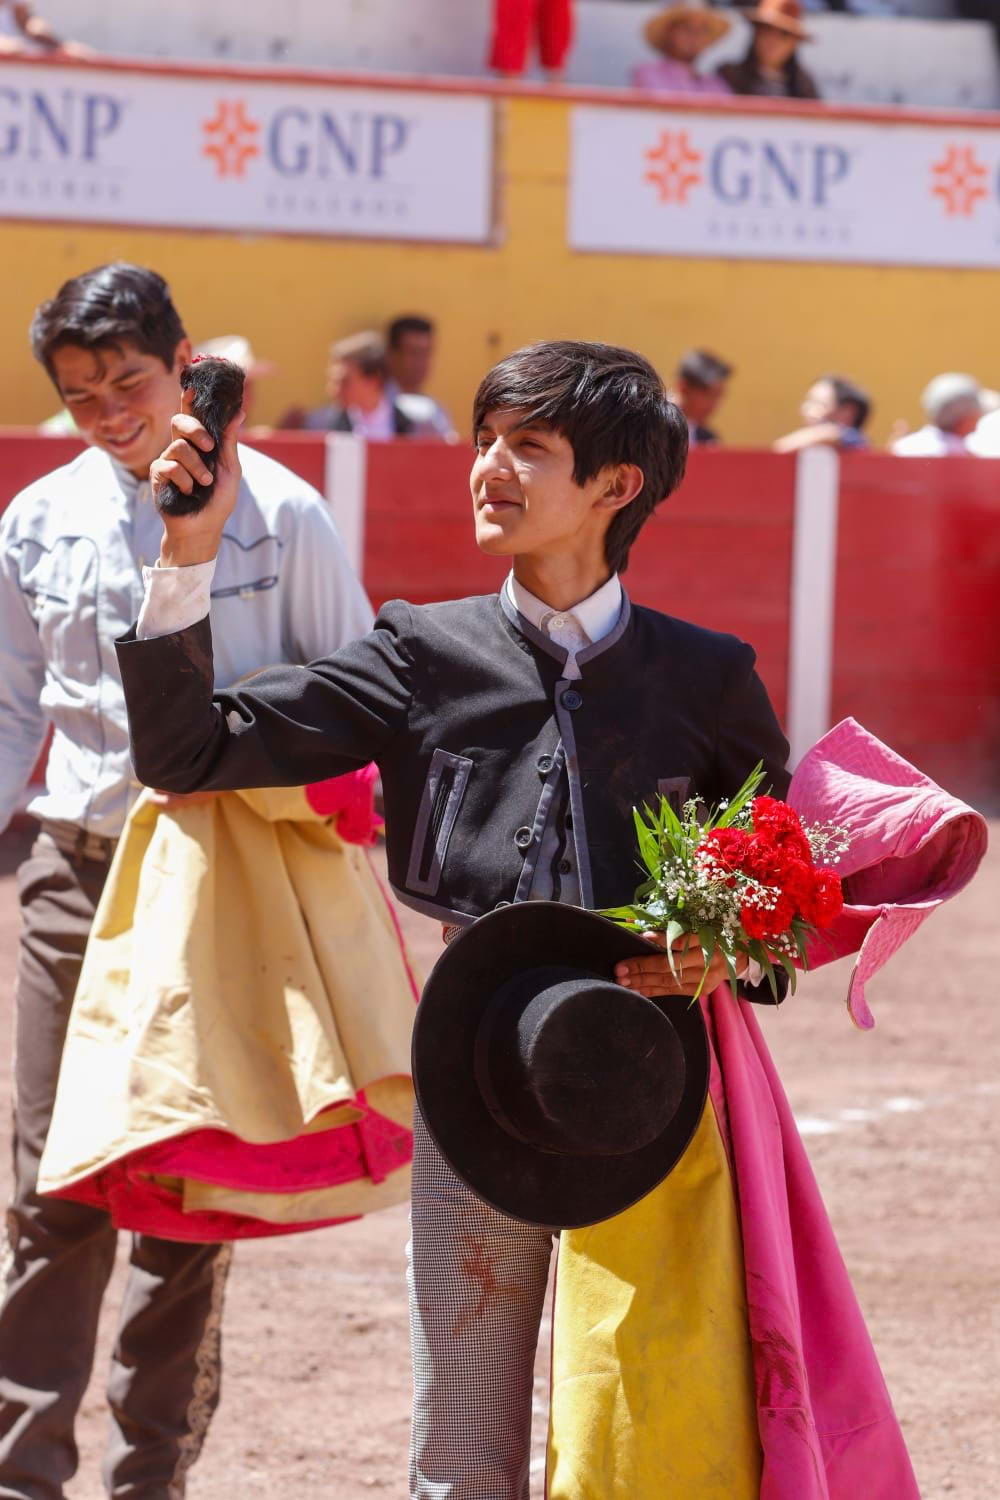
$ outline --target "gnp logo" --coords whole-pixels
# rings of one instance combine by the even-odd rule
[[[410,138],[412,124],[405,117],[383,111],[346,108],[339,110],[315,110],[296,105],[278,109],[263,122],[250,117],[244,100],[218,100],[214,115],[202,122],[203,154],[214,160],[217,177],[243,177],[250,162],[260,159],[283,178],[379,183],[385,181],[392,158],[403,150]]]
[[[0,86],[0,162],[61,166],[78,163],[101,163],[104,145],[120,130],[127,101],[121,96],[79,88],[24,89]]]
[[[972,216],[981,200],[989,196],[988,169],[977,157],[975,146],[949,145],[942,158],[931,166],[931,193],[940,198],[947,216]]]
[[[828,206],[835,188],[845,180],[851,167],[851,154],[841,145],[793,139],[779,142],[736,136],[725,137],[705,149],[700,149],[687,130],[661,132],[656,145],[643,151],[647,166],[642,180],[656,189],[660,203],[685,205],[696,190],[704,189],[717,206],[773,209],[785,205],[801,208]]]

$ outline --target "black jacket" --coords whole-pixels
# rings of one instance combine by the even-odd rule
[[[747,644],[625,602],[613,633],[579,654],[580,682],[561,677],[566,652],[535,629],[501,594],[417,607],[398,601],[384,606],[370,635],[311,665],[274,667],[214,697],[209,623],[144,643],[127,636],[118,645],[137,776],[146,784],[174,792],[310,783],[377,761],[384,783],[389,879],[402,902],[447,922],[465,924],[495,906],[527,897],[544,829],[560,807],[565,766],[582,904],[592,909],[629,902],[638,880],[631,808],[665,791],[678,802],[697,794],[710,804],[734,792],[759,760],[773,791],[784,795],[787,748]]]

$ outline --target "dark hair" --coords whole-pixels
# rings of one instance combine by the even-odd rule
[[[871,412],[871,399],[865,391],[851,381],[839,376],[827,374],[820,376],[818,380],[827,382],[832,386],[837,406],[850,405],[854,410],[854,426],[859,430],[863,428]]]
[[[598,343],[555,341],[525,347],[508,356],[487,373],[474,396],[473,431],[478,432],[489,412],[513,409],[565,436],[574,451],[573,481],[582,486],[608,466],[633,463],[642,470],[644,485],[633,501],[615,514],[605,538],[606,559],[615,572],[625,572],[631,547],[652,511],[677,488],[684,474],[688,445],[688,426],[683,414],[667,397],[660,376],[647,360],[631,350]]]
[[[728,379],[733,373],[733,367],[708,351],[697,349],[689,350],[682,358],[677,368],[677,377],[692,385],[702,388],[712,387]]]
[[[746,54],[740,61],[721,65],[719,71],[735,93],[743,95],[759,95],[763,93],[762,87],[764,76],[757,59],[755,47],[756,30],[750,40]],[[815,81],[799,61],[797,52],[793,52],[783,65],[782,69],[787,83],[788,97],[815,100],[821,98]]]
[[[30,331],[32,351],[54,380],[53,354],[64,345],[76,345],[89,349],[121,345],[126,342],[159,359],[168,370],[172,367],[178,345],[187,335],[171,298],[167,282],[151,269],[118,261],[92,269],[64,283],[54,298],[41,304],[35,312]]]
[[[435,331],[435,325],[431,320],[420,315],[411,314],[397,317],[388,325],[386,334],[388,347],[392,349],[398,348],[406,334],[414,333],[424,335],[433,335]]]

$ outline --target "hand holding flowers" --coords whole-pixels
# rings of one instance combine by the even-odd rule
[[[633,905],[604,911],[604,915],[665,944],[665,955],[628,961],[616,970],[616,979],[643,994],[685,993],[695,998],[728,980],[735,996],[739,979],[752,959],[759,964],[777,1000],[776,964],[785,969],[794,993],[797,966],[807,968],[806,941],[813,932],[829,926],[844,905],[839,877],[829,868],[847,848],[843,830],[829,826],[804,827],[791,806],[767,795],[756,796],[764,775],[759,764],[736,795],[700,821],[696,801],[686,802],[679,817],[663,797],[658,812],[634,810],[640,857],[648,877],[636,892]]]

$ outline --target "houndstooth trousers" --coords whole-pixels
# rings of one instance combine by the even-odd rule
[[[409,1492],[413,1500],[528,1500],[533,1368],[553,1242],[552,1232],[511,1220],[482,1202],[450,1169],[432,1140],[417,1110],[415,1116],[412,1203],[408,1274],[414,1390]]]

